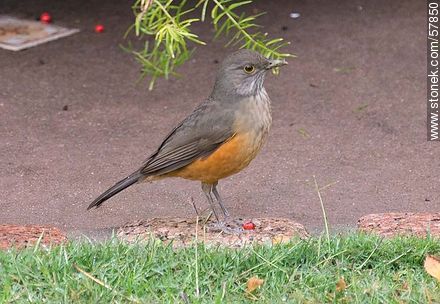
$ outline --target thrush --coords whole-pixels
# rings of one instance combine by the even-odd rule
[[[219,221],[219,216],[217,212],[215,202],[219,205],[225,218],[230,216],[217,189],[218,181],[236,173],[247,167],[257,154],[266,140],[272,121],[270,99],[263,85],[266,73],[272,69],[287,64],[286,60],[271,60],[254,51],[248,50],[240,50],[231,54],[222,62],[217,73],[215,83],[210,96],[204,101],[188,116],[175,127],[165,138],[159,146],[136,171],[118,182],[99,196],[89,205],[88,210],[94,207],[98,207],[110,198],[133,184],[148,181],[153,181],[170,177],[178,177],[201,182],[201,187],[209,203],[215,217]]]

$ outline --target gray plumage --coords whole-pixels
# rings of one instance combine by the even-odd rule
[[[120,181],[93,201],[87,208],[98,207],[109,198],[135,183],[149,178],[163,175],[185,167],[196,160],[207,157],[233,136],[237,130],[237,121],[242,125],[248,124],[258,132],[258,121],[252,121],[260,119],[263,127],[271,124],[269,100],[263,87],[264,77],[267,70],[285,64],[285,61],[269,60],[254,51],[246,50],[240,50],[227,57],[220,66],[212,92],[209,98],[202,103],[186,118],[169,133],[156,151],[148,157],[141,167],[128,177]],[[253,113],[251,108],[253,103],[262,108],[270,117],[256,117],[259,113]],[[255,70],[250,73],[244,72],[248,66]],[[255,137],[259,141],[258,145],[262,145],[263,139]],[[268,129],[259,135],[266,137]],[[243,116],[243,112],[248,112],[249,119]],[[267,104],[257,104],[262,102]]]

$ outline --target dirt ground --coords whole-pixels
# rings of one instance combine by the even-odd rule
[[[331,226],[335,229],[354,227],[357,219],[367,213],[407,211],[438,211],[440,204],[439,184],[440,146],[426,141],[425,110],[426,82],[425,3],[421,1],[346,1],[258,1],[253,8],[269,12],[258,20],[273,37],[281,36],[292,43],[287,50],[297,55],[278,77],[271,75],[266,79],[266,87],[273,102],[273,126],[268,144],[246,170],[221,182],[220,189],[226,204],[234,216],[251,217],[279,216],[295,219],[312,231],[322,229],[321,209],[313,181],[315,175],[320,186],[330,185],[322,193]],[[81,28],[79,34],[17,53],[0,50],[0,224],[52,224],[71,232],[95,233],[101,229],[121,226],[128,221],[165,216],[193,216],[191,196],[200,208],[207,205],[198,183],[175,178],[132,187],[111,200],[98,210],[86,211],[88,204],[109,186],[135,169],[157,146],[170,129],[210,93],[218,61],[231,51],[224,48],[221,40],[197,48],[192,60],[179,70],[184,78],[158,81],[155,91],[149,92],[147,82],[137,83],[139,66],[130,55],[121,50],[122,36],[133,19],[129,1],[24,1],[4,0],[0,6],[0,14],[34,18],[44,11],[50,11],[56,24]],[[209,42],[213,32],[208,24],[199,24],[193,29]],[[94,34],[93,27],[99,21],[107,27],[104,34]],[[299,19],[289,18],[289,12],[300,12]]]

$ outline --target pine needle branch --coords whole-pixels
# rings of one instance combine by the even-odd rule
[[[191,26],[197,22],[206,22],[210,13],[210,20],[214,27],[215,33],[214,38],[224,35],[229,37],[226,47],[230,46],[253,49],[268,57],[277,59],[287,57],[294,57],[290,53],[280,53],[279,49],[288,45],[282,38],[269,39],[266,33],[250,32],[259,28],[255,21],[262,13],[249,16],[244,13],[239,14],[237,11],[252,3],[252,0],[237,1],[233,0],[201,0],[195,5],[187,5],[187,1],[167,0],[136,0],[133,6],[133,12],[135,16],[134,24],[128,29],[127,33],[133,31],[138,38],[145,41],[144,47],[140,50],[135,50],[130,42],[124,49],[132,53],[141,66],[141,79],[147,76],[151,77],[149,89],[153,89],[155,81],[161,77],[168,79],[170,75],[177,76],[176,68],[185,63],[190,57],[195,47],[189,48],[187,43],[192,43],[196,45],[205,45],[204,41],[200,40],[197,34],[192,31]],[[200,14],[200,18],[186,18],[187,14],[196,11]]]

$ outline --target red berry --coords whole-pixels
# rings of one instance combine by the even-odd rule
[[[252,222],[246,222],[245,224],[244,222],[242,226],[244,230],[254,230],[255,228],[255,224]]]
[[[50,14],[46,12],[43,12],[40,16],[40,21],[43,23],[50,23],[52,22],[52,18]]]
[[[97,24],[95,27],[95,31],[96,33],[100,33],[104,32],[104,28],[105,29],[103,25],[101,24]]]

